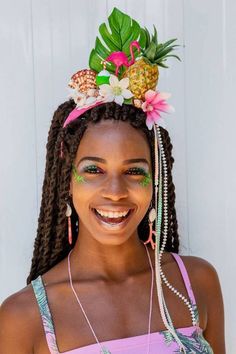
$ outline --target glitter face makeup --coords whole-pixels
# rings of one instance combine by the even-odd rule
[[[146,172],[144,168],[139,167],[136,167],[129,169],[130,173],[128,174],[141,175],[145,177],[138,183],[142,186],[145,187],[149,185],[151,181],[151,177],[150,173]]]
[[[84,177],[79,175],[76,168],[74,164],[73,163],[72,168],[73,175],[75,179],[78,183],[82,183],[86,181],[85,180]]]
[[[131,167],[124,173],[127,175],[139,176],[143,176],[142,180],[138,182],[143,187],[145,187],[149,185],[151,181],[151,176],[144,168],[140,167]],[[86,166],[83,169],[83,173],[94,174],[102,174],[103,172],[103,170],[94,164]],[[80,183],[85,182],[85,180],[83,176],[79,175],[76,168],[74,164],[73,163],[72,168],[73,174],[77,182]]]
[[[143,180],[140,182],[141,186],[145,187],[149,185],[151,181],[151,177],[150,173],[147,173]]]

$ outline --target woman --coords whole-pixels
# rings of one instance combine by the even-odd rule
[[[168,108],[164,95],[148,90],[145,95],[146,101],[124,103],[134,95],[128,78],[119,80],[116,75],[109,74],[109,81],[97,83],[100,91],[79,91],[79,95],[61,105],[54,114],[48,138],[46,167],[38,229],[28,286],[4,301],[0,313],[0,354],[28,354],[69,353],[73,354],[114,353],[206,353],[225,354],[223,304],[220,286],[215,269],[203,259],[187,256],[178,256],[179,241],[175,208],[175,193],[171,174],[173,159],[171,155],[172,145],[167,131],[156,124],[155,116],[149,113],[154,110],[157,115]],[[78,79],[78,75],[72,79],[72,85]]]

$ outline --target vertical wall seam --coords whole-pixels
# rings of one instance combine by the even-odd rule
[[[70,70],[72,67],[72,43],[71,41],[73,37],[72,35],[71,24],[71,8],[72,8],[71,4],[71,0],[69,0],[68,3],[68,20],[69,36],[69,58]]]
[[[190,216],[189,207],[189,186],[188,165],[188,130],[186,114],[186,52],[185,31],[185,0],[182,0],[182,15],[183,21],[182,25],[183,41],[183,56],[184,60],[183,77],[183,105],[184,125],[185,147],[185,155],[186,177],[186,212],[187,218],[186,225],[187,231],[188,249],[188,253],[191,253],[190,235],[189,224],[190,226],[189,214]]]
[[[226,71],[226,64],[227,58],[226,53],[226,0],[222,0],[222,40],[223,46],[222,44],[223,54],[223,68],[224,74]]]
[[[32,63],[32,72],[33,92],[33,103],[34,107],[33,109],[34,133],[35,145],[34,143],[35,155],[35,159],[36,179],[36,197],[37,215],[39,211],[38,188],[39,175],[38,166],[38,156],[37,135],[37,129],[36,108],[36,92],[35,65],[35,61],[34,42],[34,38],[33,17],[33,6],[32,1],[34,0],[30,0],[30,16],[31,36],[31,43]]]
[[[108,0],[106,0],[106,17],[108,17]]]
[[[49,1],[49,20],[50,38],[50,45],[51,63],[51,76],[52,80],[51,89],[51,102],[53,102],[53,106],[55,106],[54,103],[55,103],[54,96],[54,87],[55,81],[54,83],[55,76],[54,78],[53,60],[53,23],[52,10],[51,5],[52,7],[52,3],[53,2]]]

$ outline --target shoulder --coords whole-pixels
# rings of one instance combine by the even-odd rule
[[[214,266],[208,261],[202,258],[194,256],[182,256],[181,254],[181,260],[182,258],[184,264],[191,279],[196,283],[200,285],[204,285],[204,287],[207,287],[212,288],[212,286],[217,285],[219,281],[217,272]]]
[[[194,256],[189,256],[178,254],[182,260],[184,264],[186,269],[191,275],[192,276],[202,278],[202,276],[209,277],[214,277],[218,274],[214,266],[208,261],[200,257]],[[175,261],[172,256],[170,252],[165,252],[165,257],[166,263],[175,263]]]
[[[198,299],[202,299],[205,304],[206,311],[207,315],[207,320],[206,325],[204,328],[204,336],[206,340],[210,343],[214,353],[225,353],[225,349],[224,306],[223,298],[220,283],[217,272],[214,266],[205,260],[201,258],[188,256],[181,256],[182,259],[187,269],[194,292],[198,294]]]
[[[204,328],[204,337],[211,345],[214,352],[225,354],[224,318],[224,306],[222,293],[219,278],[216,270],[214,266],[206,260],[199,257],[191,256],[181,256],[188,273],[194,293],[197,294],[197,299],[205,305],[207,322]]]
[[[220,287],[219,278],[215,267],[208,261],[202,258],[194,256],[187,256],[179,255],[181,258],[187,271],[191,284],[195,293],[200,293],[204,294],[205,301],[207,299],[206,295],[209,295],[209,300],[216,292],[220,293]],[[170,253],[166,253],[166,258],[167,263],[175,263],[175,261]]]
[[[222,321],[223,319],[223,300],[220,282],[219,277],[217,271],[213,265],[209,262],[202,258],[193,256],[181,256],[181,260],[182,259],[188,273],[190,280],[194,293],[198,295],[198,298],[204,299],[208,313],[208,315],[212,308],[218,308],[222,310]]]
[[[29,285],[16,293],[10,296],[1,304],[0,309],[0,352],[12,352],[17,350],[17,353],[21,353],[32,352],[33,343],[32,343],[35,326],[37,322],[35,319],[38,318],[38,310],[32,287],[33,286]]]
[[[0,307],[0,313],[1,317],[0,318],[7,316],[10,318],[13,317],[17,317],[23,314],[28,315],[30,315],[34,307],[33,304],[34,297],[33,290],[31,285],[28,285],[28,286],[13,294],[4,300]]]

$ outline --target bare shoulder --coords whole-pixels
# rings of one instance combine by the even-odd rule
[[[18,353],[28,353],[32,352],[34,332],[37,322],[35,319],[38,318],[38,311],[31,284],[16,293],[10,296],[1,304],[0,309],[0,352],[9,353],[13,353],[14,349]]]
[[[225,339],[224,316],[224,305],[222,293],[219,278],[216,270],[214,266],[207,261],[203,259],[198,257],[186,256],[181,256],[182,259],[187,269],[191,282],[193,288],[196,293],[200,294],[200,296],[204,301],[206,305],[207,317],[207,322],[206,327],[204,331],[204,336],[206,340],[210,343],[214,353],[225,354]]]
[[[218,285],[219,281],[217,272],[214,266],[208,261],[202,258],[194,256],[181,256],[182,259],[189,275],[192,281],[200,286],[201,284],[205,287],[211,288],[217,285]]]
[[[202,281],[209,280],[213,280],[217,278],[217,272],[214,266],[208,261],[200,257],[194,256],[190,256],[180,255],[181,258],[185,266],[190,277],[191,278]],[[175,263],[175,261],[169,252],[165,252],[165,263]]]

